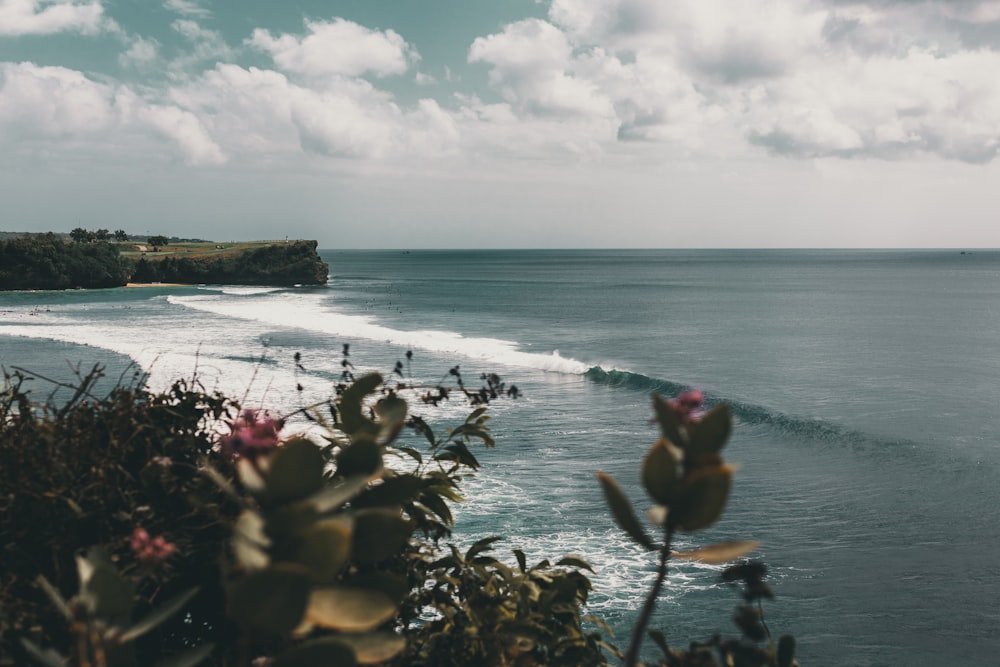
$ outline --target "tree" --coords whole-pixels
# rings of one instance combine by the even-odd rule
[[[111,233],[106,229],[102,228],[97,230],[93,233],[94,237],[97,241],[107,241],[111,239]]]
[[[81,227],[76,227],[70,233],[70,237],[76,242],[80,243],[89,242],[92,238],[92,233],[86,229]]]
[[[163,235],[148,236],[147,242],[155,247],[158,246],[165,246],[169,244],[169,238]]]
[[[128,240],[128,235],[123,229],[117,229],[113,234],[115,241],[120,242],[124,242]]]

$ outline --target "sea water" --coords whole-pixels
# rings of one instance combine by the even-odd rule
[[[328,286],[291,288],[205,286],[0,294],[0,363],[62,382],[98,363],[106,368],[105,387],[140,371],[154,389],[188,376],[254,405],[279,411],[326,398],[340,375],[343,343],[358,371],[390,372],[398,360],[413,380],[434,384],[457,365],[469,385],[483,372],[496,372],[521,389],[523,397],[490,405],[497,448],[477,451],[483,470],[464,487],[469,501],[458,509],[455,541],[462,547],[490,534],[504,536],[495,553],[513,564],[512,549],[523,549],[532,563],[572,553],[591,561],[596,571],[589,610],[609,620],[622,647],[655,572],[654,558],[625,539],[606,510],[594,472],[604,470],[617,478],[642,513],[648,506],[637,477],[642,456],[656,437],[649,394],[671,395],[691,386],[704,390],[710,403],[729,402],[737,422],[725,456],[740,466],[725,517],[709,531],[679,538],[678,549],[726,539],[759,539],[776,598],[765,603],[765,617],[773,634],[794,633],[804,665],[994,665],[1000,650],[1000,305],[1000,252],[939,251],[323,251],[332,272]],[[729,619],[739,595],[718,581],[719,566],[674,563],[652,623],[674,644],[736,632]],[[452,400],[436,409],[414,406],[441,427],[463,418],[469,407]],[[43,398],[55,385],[39,378],[31,383]]]

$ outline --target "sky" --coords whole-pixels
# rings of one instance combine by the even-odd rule
[[[77,226],[216,240],[313,238],[324,248],[537,248],[1000,247],[1000,1],[944,0],[256,0],[0,0],[0,231],[68,231]]]

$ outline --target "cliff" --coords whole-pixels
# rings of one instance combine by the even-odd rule
[[[181,252],[170,254],[159,252],[146,253],[135,260],[131,280],[135,282],[159,282],[289,286],[297,284],[312,285],[326,284],[329,267],[317,254],[317,241],[288,241],[247,248],[226,248],[216,253],[187,255]]]
[[[105,242],[86,243],[66,242],[51,234],[38,236],[0,240],[0,290],[95,288],[124,286],[128,281],[147,282],[200,283],[285,286],[298,284],[313,285],[326,283],[329,267],[317,254],[317,241],[296,241],[229,245],[225,247],[207,243],[184,246],[167,246],[156,252],[144,252],[145,247],[123,254],[120,249],[137,247]]]

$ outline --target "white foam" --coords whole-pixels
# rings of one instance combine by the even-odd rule
[[[204,291],[217,292],[228,295],[247,296],[277,292],[284,288],[268,287],[227,286],[203,286],[199,288]]]
[[[468,338],[456,332],[433,330],[404,331],[376,324],[371,317],[338,313],[324,306],[322,295],[308,294],[283,294],[279,297],[234,300],[212,295],[181,296],[173,295],[168,298],[170,303],[224,316],[352,338],[379,341],[404,347],[466,357],[496,364],[578,375],[586,372],[590,366],[577,360],[563,357],[557,351],[547,354],[520,351],[516,342],[501,339],[477,337]]]

